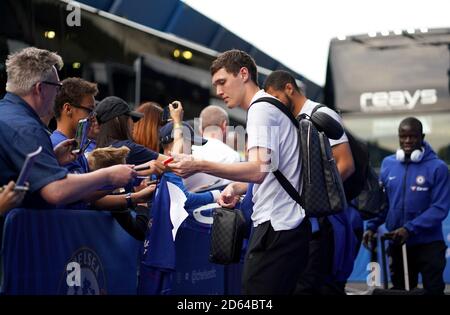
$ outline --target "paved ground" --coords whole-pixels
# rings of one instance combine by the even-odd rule
[[[348,283],[346,287],[346,291],[348,295],[371,295],[374,288],[369,288],[365,282],[351,282],[353,283]],[[446,285],[445,293],[450,296],[450,283]],[[419,285],[420,289],[421,285]],[[382,289],[382,287],[379,288]]]

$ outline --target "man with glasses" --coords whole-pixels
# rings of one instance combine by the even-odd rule
[[[0,102],[0,185],[6,184],[17,179],[27,154],[36,150],[40,145],[42,149],[29,173],[29,189],[21,206],[35,208],[48,208],[71,203],[84,199],[94,191],[104,187],[123,187],[135,177],[136,173],[130,165],[118,165],[86,174],[68,174],[68,170],[58,164],[46,126],[41,117],[50,117],[53,113],[53,107],[58,91],[62,85],[59,79],[57,70],[63,66],[62,58],[55,53],[33,47],[29,47],[8,56],[5,64],[7,73],[6,94]]]
[[[57,123],[57,129],[52,133],[51,138],[53,147],[57,146],[58,144],[67,139],[71,139],[75,138],[77,127],[79,120],[87,118],[93,120],[93,111],[95,104],[95,97],[98,92],[97,85],[79,78],[66,78],[62,83],[62,87],[56,97],[54,108],[54,112]],[[89,172],[88,164],[87,160],[83,154],[79,154],[76,160],[64,166],[68,169],[70,173],[78,173],[80,174]]]
[[[95,128],[96,119],[94,110],[95,104],[95,97],[98,93],[97,84],[89,82],[80,78],[68,78],[62,81],[62,87],[56,97],[54,108],[54,112],[57,123],[57,128],[50,137],[54,148],[67,139],[71,139],[75,138],[79,120],[86,119],[90,119],[91,127]],[[88,209],[94,207],[113,210],[126,208],[126,200],[124,196],[116,195],[106,195],[109,191],[94,191],[92,194],[75,203],[68,204],[60,207],[72,209]],[[89,173],[89,167],[87,159],[83,152],[78,152],[75,161],[63,165],[71,174],[82,174]],[[153,190],[149,187],[139,192],[132,193],[131,197],[134,202],[139,201],[147,202]],[[123,220],[127,220],[129,216],[125,216]],[[87,144],[81,144],[82,149]]]
[[[63,86],[63,83],[62,82],[58,82],[44,81],[39,82],[41,83],[55,86],[58,88],[56,88],[58,92],[60,91]]]

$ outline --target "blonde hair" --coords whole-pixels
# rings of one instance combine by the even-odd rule
[[[53,67],[55,67],[59,70],[62,68],[63,64],[62,58],[56,53],[34,47],[29,47],[9,55],[6,61],[6,68],[7,76],[6,91],[22,96],[30,93],[34,85],[38,82],[50,79],[53,72]]]
[[[90,171],[94,171],[103,168],[119,164],[126,164],[126,158],[131,150],[127,147],[123,146],[119,148],[112,147],[98,148],[89,153],[87,157]]]
[[[226,121],[229,125],[229,120],[228,113],[221,107],[214,105],[209,105],[202,110],[200,114],[201,123],[200,130],[202,132],[207,128],[211,126],[216,126],[220,128],[224,121]]]

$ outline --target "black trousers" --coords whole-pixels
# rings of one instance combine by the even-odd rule
[[[311,233],[311,226],[308,219],[303,219],[302,223],[293,230],[274,231],[269,221],[259,225],[255,228],[249,242],[248,249],[245,258],[242,279],[242,293],[246,295],[265,295],[292,294],[295,288],[296,282],[300,274],[306,266],[308,254],[308,249]]]
[[[445,253],[447,247],[443,241],[437,241],[426,244],[407,246],[407,255],[408,265],[409,283],[410,289],[416,288],[418,283],[418,274],[420,273],[422,277],[423,286],[426,294],[443,294],[445,288],[445,284],[443,280],[443,274],[446,263]],[[395,289],[404,290],[404,274],[402,253],[402,249],[400,245],[391,245],[389,248],[389,254],[391,257],[390,267],[391,279]]]
[[[332,226],[327,218],[319,218],[319,231],[314,233],[310,242],[309,247],[308,262],[304,271],[299,277],[294,294],[303,295],[345,295],[345,283],[339,283],[334,280],[332,276],[332,267],[334,255],[334,234]]]

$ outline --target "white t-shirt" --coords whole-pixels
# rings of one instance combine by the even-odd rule
[[[276,166],[298,191],[300,183],[300,176],[301,166],[299,152],[299,141],[296,128],[286,115],[273,105],[265,102],[253,104],[249,109],[247,118],[248,150],[255,147],[263,147],[271,150],[271,164]],[[275,231],[284,230],[290,230],[298,226],[302,221],[305,216],[305,212],[298,203],[295,202],[281,186],[271,171],[267,175],[261,184],[255,184],[253,187],[253,209],[252,220],[255,226],[270,220],[272,226]],[[251,101],[252,103],[256,100],[262,97],[273,97],[261,90],[256,93]]]
[[[202,146],[192,145],[192,156],[197,160],[203,160],[221,163],[235,163],[240,162],[240,157],[238,153],[226,144],[217,139],[209,138],[205,138],[208,140],[206,144]],[[220,187],[229,184],[229,180],[220,178],[215,176],[203,173],[197,173],[183,180],[186,187],[189,191],[196,191]]]

